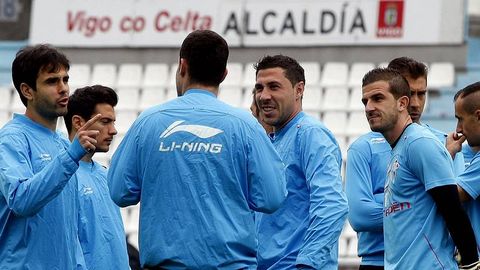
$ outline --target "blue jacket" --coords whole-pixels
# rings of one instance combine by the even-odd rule
[[[397,143],[393,148],[387,171],[384,194],[384,220],[385,270],[396,269],[400,270],[419,269],[457,269],[457,264],[452,255],[454,251],[454,245],[443,217],[438,210],[435,202],[432,197],[428,194],[428,190],[445,185],[455,185],[452,159],[445,147],[428,129],[417,124],[413,123],[404,130]]]
[[[468,165],[463,173],[457,177],[457,183],[472,199],[467,201],[463,204],[466,211],[469,216],[476,237],[477,247],[480,243],[480,200],[478,200],[480,193],[480,181],[479,177],[480,171],[480,152],[474,153],[470,146],[466,145],[468,152]]]
[[[78,167],[78,160],[86,153],[76,139],[71,146],[67,139],[22,115],[17,115],[0,130],[0,195],[0,261],[0,269],[42,269],[51,270],[76,269],[77,265],[82,263],[83,258],[75,256],[81,253],[78,238],[78,199],[76,178],[69,180]]]
[[[192,88],[182,96],[162,105],[156,106],[143,112],[129,130],[113,157],[108,176],[109,186],[112,198],[119,206],[126,206],[141,202],[140,211],[139,246],[142,265],[157,265],[162,268],[181,269],[256,269],[256,243],[253,211],[273,212],[280,206],[286,196],[284,166],[259,123],[246,111],[234,108],[220,101],[211,92]]]
[[[346,169],[346,179],[345,187],[349,205],[349,220],[352,227],[357,233],[358,239],[358,254],[362,259],[362,265],[369,265],[384,266],[384,260],[383,213],[384,189],[388,162],[391,154],[391,147],[385,139],[382,134],[375,132],[369,132],[359,138],[351,144],[348,150]]]
[[[257,226],[259,246],[258,247],[258,269],[295,269],[297,264],[303,264],[315,269],[329,270],[338,269],[338,240],[346,219],[348,210],[346,197],[342,189],[341,168],[342,161],[339,147],[331,132],[322,124],[304,113],[300,112],[280,130],[274,134],[273,143],[286,165],[287,184],[288,196],[281,208],[272,214],[259,214]]]
[[[129,262],[126,245],[126,239],[119,207],[111,200],[107,184],[107,170],[96,162],[87,163],[89,162],[80,161],[80,166],[73,178],[77,178],[80,203],[79,210],[79,238],[86,264],[88,270],[93,270],[116,269],[120,270],[125,269],[129,269]]]
[[[464,172],[465,168],[465,161],[463,153],[463,151],[461,151],[456,153],[455,157],[453,160],[453,171],[455,175],[456,176],[457,176]],[[426,124],[421,123],[421,126],[426,127],[431,133],[437,137],[444,146],[445,147],[447,136],[447,134],[443,132],[433,128]]]

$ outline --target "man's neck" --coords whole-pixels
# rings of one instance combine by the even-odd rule
[[[52,118],[51,119],[43,117],[41,115],[34,111],[27,108],[26,112],[25,110],[25,115],[33,121],[53,131],[57,130],[56,129],[56,128],[58,117]]]
[[[384,136],[389,144],[392,145],[396,142],[408,125],[412,123],[412,121],[409,115],[403,117],[402,116],[400,117],[399,118],[394,128],[388,131],[383,133]]]
[[[183,91],[183,93],[184,95],[186,91],[190,89],[200,89],[208,91],[212,93],[216,96],[218,96],[219,88],[218,86],[209,86],[201,84],[195,83],[191,84],[188,84]]]
[[[86,156],[85,154],[81,160],[85,162],[90,163],[92,162],[92,158],[94,154],[95,153],[87,153]]]
[[[276,132],[277,132],[286,126],[291,121],[302,111],[301,107],[297,107],[292,113],[287,120],[280,125],[276,126],[273,126],[273,131]]]

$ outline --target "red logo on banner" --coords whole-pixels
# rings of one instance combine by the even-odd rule
[[[380,0],[379,5],[378,22],[377,37],[396,37],[394,38],[402,37],[403,33],[403,22],[404,4],[404,0]]]

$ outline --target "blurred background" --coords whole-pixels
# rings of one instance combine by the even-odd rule
[[[266,54],[283,54],[296,58],[304,67],[306,74],[306,88],[303,103],[304,111],[323,121],[335,134],[345,159],[349,143],[369,130],[360,99],[362,77],[369,70],[378,66],[384,66],[393,58],[407,56],[425,62],[429,68],[428,85],[428,102],[421,121],[445,132],[454,131],[456,123],[454,116],[453,99],[455,92],[469,84],[480,80],[480,0],[275,0],[205,0],[201,1],[147,0],[72,0],[68,1],[52,0],[35,1],[21,0],[0,0],[0,127],[10,120],[13,113],[23,113],[25,109],[11,83],[11,64],[18,49],[30,44],[49,43],[59,48],[71,59],[70,80],[71,92],[84,85],[101,84],[114,88],[119,95],[116,126],[119,132],[109,153],[95,155],[96,160],[107,166],[113,153],[131,124],[144,109],[176,97],[175,80],[179,48],[184,37],[194,29],[211,29],[224,36],[231,47],[227,77],[221,86],[219,98],[232,105],[248,110],[252,100],[251,91],[255,82],[254,63]],[[339,243],[340,269],[357,269],[359,261],[357,254],[355,233],[347,223]],[[138,247],[138,206],[122,209],[126,231],[132,244]],[[58,128],[65,130],[62,118]]]

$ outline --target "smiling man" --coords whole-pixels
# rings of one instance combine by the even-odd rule
[[[305,84],[304,70],[296,61],[286,55],[265,56],[256,64],[255,100],[265,123],[273,127],[274,132],[270,134],[272,142],[286,166],[288,197],[279,210],[272,214],[260,214],[257,220],[258,250],[258,269],[317,269],[332,270],[338,268],[338,240],[347,215],[347,204],[340,173],[342,161],[339,147],[332,133],[321,123],[302,112],[302,100]]]
[[[91,130],[98,130],[98,134],[94,143],[96,149],[86,154],[79,163],[79,168],[73,177],[77,180],[80,203],[79,208],[79,238],[87,269],[129,269],[125,234],[119,207],[111,200],[107,184],[107,169],[91,159],[96,152],[107,152],[114,137],[117,133],[114,125],[116,117],[114,109],[118,100],[117,94],[111,88],[99,85],[95,85],[78,89],[71,95],[68,105],[68,112],[64,119],[71,140],[73,140],[76,132],[90,119],[96,115],[101,113],[101,118],[91,126]]]

